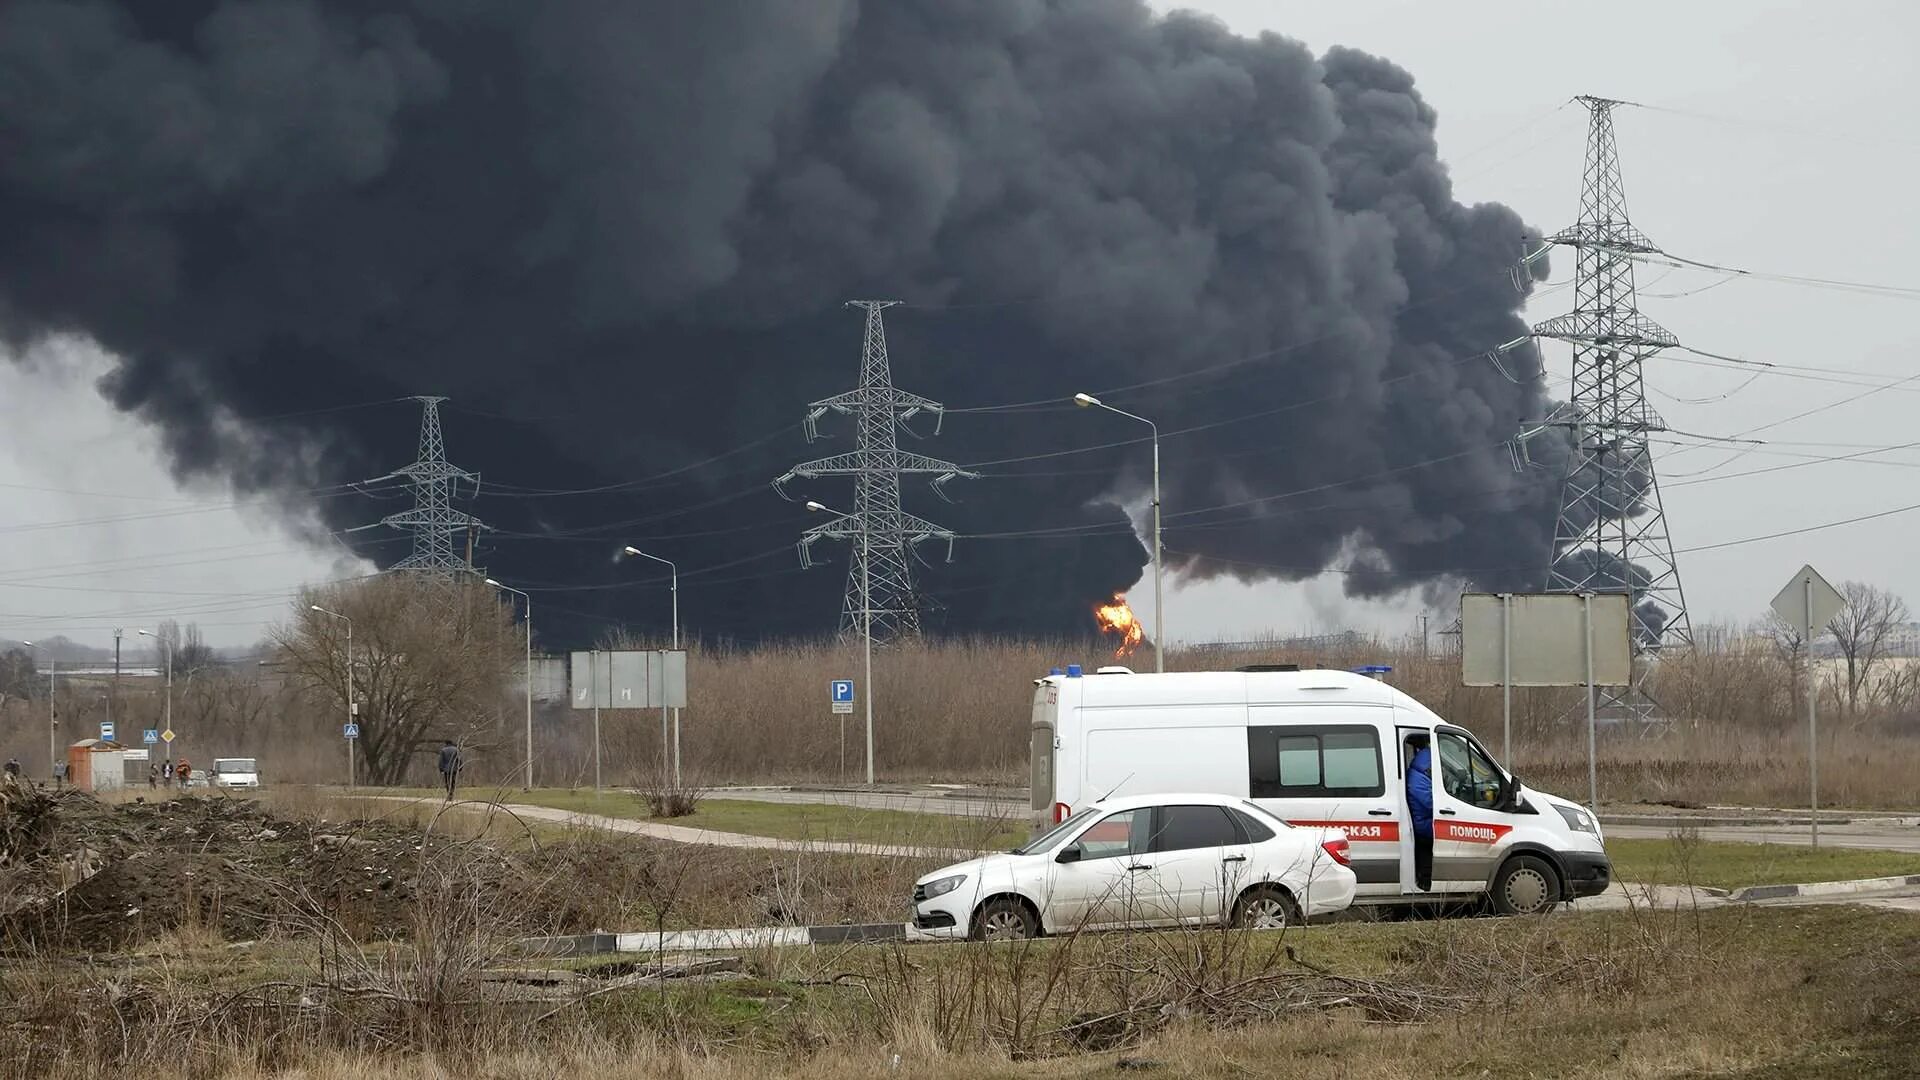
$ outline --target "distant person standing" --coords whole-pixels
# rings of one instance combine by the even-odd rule
[[[438,767],[443,779],[448,800],[454,799],[458,774],[463,765],[459,750],[451,740],[444,740],[438,756]]]
[[[21,774],[21,765],[17,758],[10,757],[4,765],[6,775],[9,779],[17,783]]]
[[[179,785],[183,790],[188,787],[192,771],[190,763],[184,756],[178,763],[176,770]]]
[[[157,789],[159,782],[159,769],[157,764],[150,764],[148,774],[148,783],[150,790]]]
[[[54,764],[52,772],[56,790],[62,789],[69,773],[69,764],[64,761],[59,761]]]

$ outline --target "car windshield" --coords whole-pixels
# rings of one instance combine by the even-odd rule
[[[214,763],[214,770],[218,772],[249,773],[256,771],[254,759],[246,758],[236,758],[234,759],[216,759]]]
[[[1063,839],[1085,823],[1096,811],[1091,808],[1079,811],[1022,847],[1013,849],[1012,854],[1024,855],[1045,853],[1060,843]]]

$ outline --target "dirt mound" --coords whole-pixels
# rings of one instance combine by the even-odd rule
[[[461,878],[491,892],[520,886],[526,874],[510,855],[490,845],[428,838],[414,829],[388,822],[317,823],[276,817],[255,801],[212,796],[110,805],[78,792],[51,794],[12,787],[0,796],[0,934],[8,940],[100,949],[180,926],[203,927],[231,940],[310,931],[318,921],[332,921],[359,939],[406,936],[415,922],[414,896],[424,873],[444,876],[448,859],[457,856]]]

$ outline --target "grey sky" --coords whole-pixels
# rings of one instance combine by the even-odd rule
[[[1462,201],[1499,200],[1547,232],[1571,223],[1577,213],[1586,112],[1564,101],[1583,92],[1660,107],[1618,111],[1616,127],[1633,221],[1666,250],[1698,260],[1771,272],[1920,287],[1907,248],[1920,226],[1910,181],[1920,156],[1911,105],[1920,86],[1909,54],[1920,33],[1920,11],[1899,3],[1590,4],[1523,2],[1440,4],[1410,0],[1340,4],[1240,0],[1159,4],[1209,12],[1242,33],[1278,32],[1321,51],[1340,43],[1384,56],[1407,68],[1439,115],[1440,144]],[[1662,358],[1647,369],[1651,402],[1674,430],[1727,437],[1864,393],[1868,396],[1754,433],[1768,444],[1748,449],[1657,447],[1657,465],[1676,548],[1710,545],[1920,503],[1920,448],[1741,477],[1729,475],[1910,441],[1920,384],[1916,297],[1895,298],[1740,279],[1713,287],[1724,275],[1650,267],[1639,274],[1644,310],[1690,346],[1739,358],[1869,373],[1752,379],[1745,372]],[[1917,512],[1773,541],[1680,555],[1682,576],[1694,622],[1755,617],[1800,563],[1811,561],[1831,579],[1873,580],[1920,602],[1920,568],[1910,556]],[[1323,579],[1294,588],[1211,585],[1169,592],[1169,637],[1204,640],[1280,628],[1411,630],[1418,605],[1355,605],[1340,599],[1338,581]],[[1539,298],[1527,314],[1534,322],[1571,305],[1565,289]],[[1569,352],[1548,349],[1550,375],[1566,379]],[[1868,387],[1911,376],[1912,384],[1872,394]],[[1552,281],[1567,281],[1572,261],[1559,257]],[[1134,590],[1137,609],[1150,609],[1150,588]]]
[[[1440,116],[1440,143],[1462,199],[1503,201],[1549,232],[1575,218],[1586,115],[1567,98],[1593,92],[1659,107],[1621,111],[1616,119],[1634,222],[1667,250],[1701,260],[1787,274],[1920,286],[1904,248],[1920,220],[1909,191],[1920,148],[1909,114],[1919,83],[1907,52],[1920,35],[1920,12],[1896,3],[1613,4],[1380,2],[1348,4],[1210,0],[1176,5],[1210,12],[1245,34],[1271,29],[1321,50],[1338,43],[1386,56],[1411,71]],[[310,551],[220,492],[180,491],[168,476],[149,431],[101,402],[91,386],[109,360],[71,343],[0,370],[0,482],[13,511],[0,529],[0,635],[13,640],[59,633],[104,644],[113,626],[142,626],[169,615],[199,621],[215,644],[249,644],[286,611],[286,589],[359,570],[336,551]],[[1731,356],[1865,374],[1761,375],[1665,358],[1648,369],[1653,404],[1676,430],[1728,437],[1854,396],[1867,396],[1756,432],[1762,447],[1662,448],[1659,464],[1675,546],[1684,550],[1883,510],[1911,503],[1920,448],[1741,477],[1729,475],[1906,442],[1919,383],[1868,394],[1869,387],[1919,373],[1913,299],[1879,296],[1647,267],[1639,274],[1647,312],[1692,346]],[[1871,579],[1920,602],[1920,570],[1906,554],[1919,513],[1778,540],[1680,555],[1694,621],[1753,617],[1800,562],[1813,561],[1830,579]],[[1411,629],[1417,604],[1348,604],[1333,579],[1293,587],[1211,584],[1169,592],[1169,635],[1191,641],[1354,626],[1396,634]],[[1528,314],[1538,320],[1571,303],[1565,289],[1545,295]],[[1550,371],[1565,379],[1567,353],[1551,349]],[[1133,595],[1149,626],[1151,589]],[[1557,259],[1553,281],[1567,280],[1571,260]]]

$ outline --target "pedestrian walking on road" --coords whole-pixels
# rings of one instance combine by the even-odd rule
[[[444,782],[447,800],[452,800],[455,795],[458,774],[463,765],[459,750],[451,740],[443,740],[443,744],[439,752],[438,767]]]
[[[183,757],[178,763],[176,770],[179,785],[183,791],[188,787],[192,771],[189,760]]]
[[[52,771],[54,783],[56,790],[62,790],[69,773],[69,764],[63,760],[55,763]]]
[[[159,781],[159,772],[157,764],[150,764],[148,775],[148,782],[150,790],[157,789]]]

